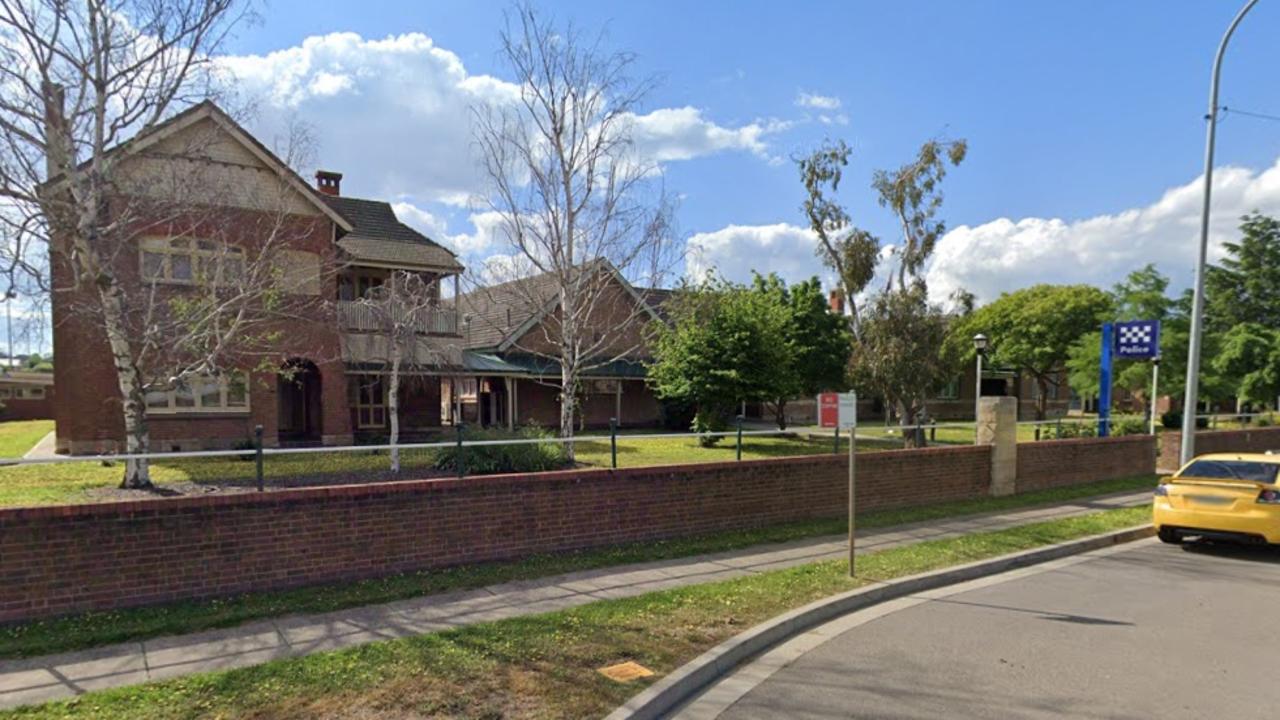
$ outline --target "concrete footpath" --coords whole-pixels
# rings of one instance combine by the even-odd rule
[[[248,665],[473,624],[565,609],[600,600],[627,597],[682,586],[717,581],[823,560],[845,557],[846,548],[844,536],[829,536],[670,560],[613,567],[503,584],[321,614],[286,616],[225,629],[118,644],[82,651],[31,658],[0,661],[0,709],[58,699],[96,690]],[[1054,505],[938,520],[866,531],[858,536],[860,553],[1147,503],[1151,493],[1143,491],[1081,499]]]

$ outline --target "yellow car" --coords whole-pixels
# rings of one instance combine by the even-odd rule
[[[1280,488],[1277,484],[1277,475],[1280,470],[1280,455],[1256,454],[1210,454],[1197,457],[1156,488],[1153,506],[1153,522],[1161,541],[1178,544],[1185,538],[1196,538],[1242,542],[1280,544]]]

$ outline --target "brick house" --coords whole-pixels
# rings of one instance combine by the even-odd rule
[[[53,419],[54,386],[54,379],[52,373],[13,370],[0,373],[0,420],[15,420]]]
[[[341,196],[341,174],[320,171],[314,188],[212,103],[201,103],[116,149],[121,172],[216,177],[214,205],[229,228],[226,242],[234,247],[253,247],[252,230],[261,211],[249,200],[280,186],[288,189],[287,217],[279,221],[291,225],[284,272],[297,277],[288,289],[309,309],[303,318],[281,323],[270,351],[272,368],[259,361],[221,375],[148,390],[146,400],[152,448],[159,451],[230,447],[251,437],[256,424],[263,426],[265,444],[349,444],[358,434],[377,435],[387,427],[384,339],[374,332],[367,311],[354,301],[398,269],[418,273],[438,286],[464,270],[452,252],[400,222],[389,203]],[[123,445],[122,399],[106,338],[98,319],[76,309],[84,289],[75,287],[67,261],[55,243],[51,256],[53,341],[57,361],[53,377],[59,391],[53,401],[58,452],[78,454],[118,451]],[[418,341],[432,349],[433,365],[406,372],[401,412],[408,432],[440,426],[440,376],[461,371],[461,340],[455,311],[442,305],[418,317]],[[126,253],[120,282],[154,282],[154,287],[176,294],[194,282],[192,268],[209,261],[207,244],[186,234],[180,240],[162,234],[140,237],[136,254]]]
[[[560,407],[560,370],[555,343],[559,310],[557,285],[549,274],[540,274],[460,294],[457,304],[463,324],[464,361],[471,373],[452,385],[445,385],[442,406],[446,421],[510,427],[531,424],[558,428]],[[600,260],[584,271],[596,300],[583,332],[605,343],[583,375],[579,393],[579,424],[584,427],[607,427],[613,418],[624,428],[658,425],[662,417],[661,405],[647,381],[645,364],[650,358],[646,326],[661,318],[660,307],[672,291],[634,287],[608,261]]]

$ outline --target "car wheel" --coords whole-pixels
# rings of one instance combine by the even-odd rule
[[[1179,533],[1172,529],[1168,528],[1162,528],[1158,531],[1157,535],[1160,541],[1164,543],[1175,544],[1181,544],[1181,539]]]

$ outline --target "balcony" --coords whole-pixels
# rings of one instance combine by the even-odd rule
[[[455,310],[436,308],[413,313],[412,324],[417,332],[424,335],[441,335],[458,336],[458,316]],[[377,332],[382,329],[374,312],[368,305],[354,301],[337,301],[337,312],[341,330],[353,332]]]

